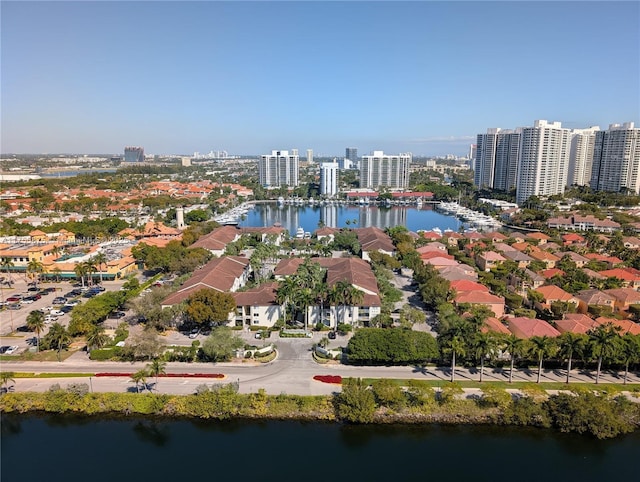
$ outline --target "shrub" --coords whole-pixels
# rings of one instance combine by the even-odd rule
[[[96,361],[104,361],[116,358],[118,358],[121,352],[120,347],[111,347],[109,348],[97,349],[91,350],[90,355],[90,359]]]
[[[336,413],[339,418],[345,421],[353,423],[369,423],[373,420],[376,408],[374,393],[359,379],[346,379],[341,393],[335,396]]]
[[[395,364],[410,364],[423,363],[438,356],[438,346],[434,337],[427,333],[401,329],[363,328],[357,331],[349,341],[347,349],[349,362],[374,365]]]
[[[547,428],[552,424],[548,413],[539,402],[538,404],[532,397],[525,396],[516,398],[511,404],[504,409],[503,415],[503,419],[505,423],[514,425],[542,427]]]
[[[372,387],[377,404],[392,409],[397,410],[405,406],[407,401],[406,397],[401,387],[389,379],[384,378],[376,380],[373,384]]]

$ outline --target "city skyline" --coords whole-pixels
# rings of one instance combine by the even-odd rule
[[[260,155],[275,149],[312,149],[316,156],[343,157],[346,147],[355,146],[362,155],[378,150],[390,153],[412,152],[416,156],[467,155],[478,134],[488,127],[514,128],[531,126],[532,119],[549,119],[572,129],[640,121],[640,39],[637,2],[87,2],[2,2],[1,153],[119,153],[126,145],[143,146],[149,153],[184,154],[215,149],[235,154]]]

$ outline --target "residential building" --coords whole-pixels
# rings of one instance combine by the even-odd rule
[[[517,178],[516,200],[521,206],[530,196],[547,196],[564,193],[567,180],[570,151],[571,134],[569,129],[562,128],[560,122],[548,122],[544,120],[536,120],[533,127],[522,128]]]
[[[611,124],[607,131],[596,132],[591,180],[591,189],[618,192],[625,189],[635,193],[640,193],[640,128],[635,128],[633,121],[622,124]]]
[[[579,185],[577,186],[586,186],[590,185],[594,152],[594,148],[596,136],[596,132],[599,131],[599,127],[594,126],[586,129],[574,129],[570,132],[572,136],[571,141],[567,186]]]
[[[124,158],[125,162],[144,162],[145,158],[144,153],[144,147],[139,147],[128,146],[124,148]]]
[[[306,153],[307,155],[307,163],[311,164],[312,162],[313,164],[313,150],[311,149],[307,149]]]
[[[358,160],[358,149],[354,147],[347,147],[345,150],[345,159],[349,159],[352,163],[356,164]]]
[[[299,183],[299,155],[291,155],[287,150],[283,151],[273,150],[270,155],[262,155],[259,162],[259,181],[261,185],[267,188],[288,187],[296,187]]]
[[[578,312],[584,314],[588,313],[589,306],[599,306],[610,309],[612,313],[614,309],[615,298],[609,294],[608,294],[596,289],[587,289],[579,292],[574,296],[578,301]]]
[[[561,333],[545,321],[526,317],[516,317],[507,319],[509,331],[518,338],[527,339],[536,336],[542,336],[557,337]]]
[[[338,163],[334,161],[329,163],[322,163],[320,169],[320,195],[328,197],[334,197],[338,192]]]
[[[232,293],[237,306],[235,314],[230,315],[235,326],[248,326],[255,325],[265,327],[273,327],[277,321],[285,315],[283,306],[276,301],[276,295],[278,283],[274,282],[270,282],[246,291]]]
[[[520,130],[503,130],[499,128],[489,128],[486,134],[478,134],[474,173],[474,182],[479,187],[507,191],[515,187],[520,145]]]
[[[370,155],[362,156],[360,163],[360,188],[371,188],[386,187],[400,189],[404,189],[408,187],[409,179],[409,166],[413,156],[409,153],[402,153],[398,155],[387,155],[382,151],[375,151]]]

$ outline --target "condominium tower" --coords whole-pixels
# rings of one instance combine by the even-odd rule
[[[478,187],[507,191],[514,188],[516,183],[517,164],[519,156],[520,130],[503,130],[499,128],[489,128],[487,134],[478,134],[475,152],[474,181]]]
[[[409,168],[412,158],[411,153],[402,153],[398,155],[385,155],[383,151],[375,151],[370,155],[362,156],[360,163],[360,187],[365,188],[371,188],[375,189],[383,186],[393,188],[407,188],[409,183]]]
[[[330,162],[322,163],[320,169],[320,193],[322,196],[331,197],[335,196],[338,192],[338,171],[339,165],[334,159],[334,162]]]
[[[267,188],[273,188],[286,186],[290,187],[294,187],[298,186],[299,180],[299,155],[290,155],[288,151],[281,151],[273,150],[270,155],[262,155],[259,164],[259,181],[261,185]]]
[[[125,162],[144,162],[145,158],[144,153],[144,147],[138,147],[128,146],[124,148],[124,154]]]
[[[608,130],[596,132],[594,146],[593,163],[591,177],[591,187],[596,190],[600,190],[618,192],[625,189],[635,193],[640,193],[640,128],[634,128],[634,122],[628,122],[623,124],[611,124]]]
[[[599,127],[595,126],[585,129],[575,129],[571,130],[572,137],[571,142],[570,155],[567,182],[568,186],[578,185],[579,186],[587,186],[590,184],[596,132],[599,131]]]
[[[518,204],[523,204],[530,196],[547,196],[564,193],[567,178],[570,150],[571,133],[569,129],[562,128],[560,122],[548,122],[544,120],[536,120],[533,127],[522,128],[517,178],[516,200]]]

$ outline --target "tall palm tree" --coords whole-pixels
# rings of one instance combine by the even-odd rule
[[[103,327],[95,325],[91,328],[86,337],[87,347],[89,351],[95,348],[101,348],[110,340],[109,336],[105,334]]]
[[[102,266],[106,264],[108,260],[104,252],[98,252],[92,259],[92,260],[96,265],[98,269],[100,277],[100,281],[102,284],[103,278],[103,271]]]
[[[4,386],[5,389],[8,390],[8,385],[11,381],[11,383],[15,383],[15,373],[11,371],[7,372],[0,372],[0,385]]]
[[[597,357],[597,362],[596,383],[598,385],[602,362],[605,357],[610,357],[615,353],[617,336],[619,337],[620,328],[610,322],[603,325],[599,325],[591,330],[587,333],[589,337],[593,355]]]
[[[559,337],[558,342],[559,340],[560,355],[567,359],[566,382],[569,385],[572,362],[573,355],[581,355],[586,347],[587,343],[586,344],[587,338],[583,335],[570,332],[565,332]]]
[[[87,283],[88,285],[92,285],[94,280],[93,279],[93,275],[97,270],[97,266],[92,257],[86,261],[85,262],[87,274]]]
[[[509,383],[512,383],[513,372],[514,368],[515,359],[523,354],[525,348],[523,339],[519,338],[512,334],[503,339],[503,346],[506,351],[510,354],[510,362]]]
[[[625,364],[625,371],[623,384],[627,385],[628,372],[630,363],[634,363],[640,361],[640,335],[633,335],[627,332],[621,339],[622,343],[620,350],[620,354]]]
[[[293,277],[288,277],[283,280],[279,282],[279,285],[276,291],[276,300],[279,304],[283,305],[285,326],[286,328],[287,316],[287,311],[292,302],[294,298],[295,293],[298,289],[296,281]]]
[[[340,280],[334,284],[334,285],[331,289],[329,298],[331,303],[338,307],[342,307],[342,323],[345,324],[346,312],[346,308],[348,293],[349,289],[352,288],[352,285],[346,281]]]
[[[39,311],[35,310],[30,312],[26,319],[26,325],[30,331],[36,331],[37,339],[37,348],[39,352],[40,340],[40,335],[43,330],[45,326],[44,319],[44,314]]]
[[[139,387],[139,383],[143,385],[143,387],[146,387],[146,379],[148,375],[147,371],[144,369],[142,369],[132,374],[130,378],[133,383],[134,381],[136,388],[136,393],[140,393]]]
[[[476,357],[480,359],[480,374],[479,381],[481,384],[483,380],[484,364],[486,356],[491,356],[498,345],[498,341],[496,337],[492,332],[485,333],[479,332],[474,339],[473,347]]]
[[[51,338],[51,345],[56,348],[58,361],[61,361],[61,353],[62,349],[68,346],[71,341],[71,337],[67,331],[64,326],[59,323],[54,323],[50,328],[47,336]]]
[[[549,356],[553,353],[556,346],[554,339],[545,335],[543,336],[534,336],[529,339],[530,349],[531,354],[537,357],[538,363],[537,383],[540,383],[541,374],[543,366],[543,362],[544,358]]]
[[[35,280],[37,286],[39,282],[40,278],[40,274],[44,272],[44,267],[43,263],[35,259],[29,260],[26,270],[27,274]]]
[[[10,283],[12,283],[11,270],[15,265],[15,263],[9,258],[2,258],[1,264],[0,267],[6,271],[8,278]]]
[[[445,351],[448,351],[451,355],[451,377],[450,381],[454,383],[455,379],[456,357],[465,355],[467,346],[462,336],[457,335],[453,335],[450,339],[446,340],[444,344]]]
[[[158,358],[154,358],[146,367],[148,375],[155,377],[155,388],[157,389],[159,375],[162,375],[166,373],[166,363]]]
[[[80,279],[83,289],[85,285],[85,277],[87,273],[87,268],[85,264],[86,263],[80,262],[75,265],[74,270],[76,277]]]
[[[62,272],[60,269],[56,267],[50,272],[54,275],[56,282],[59,282],[60,280],[60,276]]]

